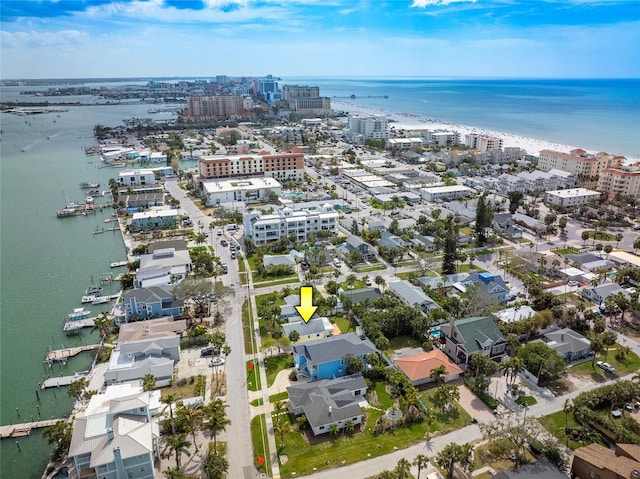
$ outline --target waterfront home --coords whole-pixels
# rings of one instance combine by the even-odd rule
[[[156,386],[160,387],[169,385],[172,381],[174,370],[174,365],[180,358],[180,338],[176,333],[168,332],[163,336],[150,337],[127,341],[118,340],[115,348],[111,354],[108,368],[104,375],[105,383],[109,385],[123,383],[140,383],[146,374],[152,374],[156,379]]]
[[[154,287],[141,288],[130,290],[125,293],[123,297],[123,302],[126,322],[133,321],[144,320],[169,316],[179,316],[184,306],[184,302],[173,298],[173,286],[152,286]]]
[[[315,436],[329,432],[334,428],[342,429],[350,423],[355,426],[362,423],[362,412],[361,405],[367,405],[365,398],[367,387],[364,379],[360,374],[336,379],[296,384],[286,388],[288,393],[290,410],[295,416],[305,415]]]
[[[153,416],[153,411],[160,410],[160,391],[143,392],[141,387],[129,388],[117,387],[107,387],[105,393],[92,396],[86,410],[75,419],[68,455],[73,461],[73,466],[69,472],[69,477],[118,479],[123,478],[154,479],[154,461],[160,461],[158,445],[160,434],[158,418]]]
[[[169,228],[176,225],[178,221],[178,211],[175,209],[153,209],[148,211],[134,213],[132,218],[129,222],[127,226],[130,231],[140,231],[154,229]]]
[[[294,345],[293,350],[294,365],[298,379],[314,381],[322,379],[330,379],[348,375],[344,358],[350,355],[361,358],[366,366],[366,355],[370,353],[380,354],[373,344],[367,339],[362,339],[353,332],[341,335]]]
[[[450,359],[439,349],[400,357],[393,360],[394,365],[404,373],[414,386],[419,386],[433,382],[431,375],[434,369],[444,366],[446,371],[443,377],[445,383],[456,380],[462,372],[462,369]]]
[[[152,253],[139,256],[140,265],[136,273],[136,277],[134,281],[134,286],[139,288],[180,283],[192,270],[192,261],[188,250],[182,250],[171,247],[162,249],[155,249]]]
[[[500,331],[494,322],[491,317],[472,317],[455,321],[453,318],[449,323],[441,325],[441,336],[445,341],[445,351],[450,358],[454,360],[457,364],[468,364],[469,359],[472,354],[478,352],[497,362],[501,362],[505,352],[506,342]]]
[[[173,318],[161,318],[151,321],[141,321],[121,324],[118,333],[118,339],[121,341],[130,341],[147,338],[164,337],[169,333],[180,336],[188,329],[187,324],[187,320],[173,320]]]
[[[148,169],[139,169],[135,170],[126,170],[119,173],[117,181],[120,186],[134,186],[153,185],[157,183],[155,178],[155,174],[152,170]]]
[[[286,337],[288,337],[291,332],[296,331],[299,333],[299,339],[296,344],[328,337],[333,334],[334,328],[330,321],[325,317],[314,317],[307,322],[301,321],[292,321],[282,324],[282,328]],[[297,318],[300,319],[299,313]]]

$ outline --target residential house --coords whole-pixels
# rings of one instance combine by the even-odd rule
[[[335,379],[295,384],[286,388],[289,398],[289,406],[292,413],[297,416],[304,414],[315,436],[329,432],[334,428],[343,429],[349,422],[353,425],[361,424],[363,414],[360,404],[366,404],[365,398],[367,387],[364,378],[360,374]]]
[[[180,358],[180,338],[176,333],[168,332],[163,336],[159,335],[133,340],[124,341],[118,340],[115,348],[111,354],[108,368],[104,375],[107,385],[123,383],[139,383],[146,374],[152,374],[156,379],[156,387],[170,385],[173,377],[174,365]]]
[[[547,345],[556,351],[564,360],[568,362],[584,358],[591,355],[590,345],[590,341],[580,334],[568,328],[564,328],[548,332],[543,335],[544,341]]]
[[[176,251],[186,251],[187,249],[186,241],[182,238],[175,239],[171,239],[158,241],[154,241],[148,244],[146,254],[152,254],[158,250],[163,250],[172,248]]]
[[[498,234],[506,238],[513,239],[518,239],[522,238],[523,229],[519,226],[513,221],[511,213],[499,213],[494,215],[493,221],[493,225],[494,229],[498,232]]]
[[[125,318],[127,322],[157,318],[165,316],[180,316],[184,302],[173,298],[173,286],[154,286],[154,287],[134,289],[126,292],[123,299]]]
[[[445,351],[449,357],[453,359],[457,364],[467,364],[472,353],[481,353],[495,361],[501,362],[505,352],[506,342],[500,331],[494,322],[491,317],[472,317],[454,321],[453,319],[447,324],[441,325],[441,336],[445,341]]]
[[[163,228],[168,228],[174,226],[178,220],[178,211],[175,209],[152,209],[148,211],[138,212],[134,213],[132,218],[128,224],[128,229],[131,231],[138,231]]]
[[[603,304],[606,298],[614,294],[621,293],[628,297],[629,297],[629,293],[617,283],[607,283],[594,287],[585,287],[582,291],[582,295],[594,303]]]
[[[188,250],[179,250],[172,247],[163,249],[155,249],[151,254],[139,255],[140,266],[136,272],[136,277],[134,281],[134,287],[140,288],[173,284],[180,282],[192,271],[192,261]]]
[[[419,246],[423,247],[425,251],[431,252],[435,251],[437,247],[436,238],[433,236],[426,236],[416,233],[414,233],[413,243],[415,246]]]
[[[439,349],[430,351],[396,358],[393,362],[407,377],[411,381],[412,385],[417,386],[427,384],[433,381],[431,377],[431,371],[441,366],[445,366],[446,372],[443,378],[445,383],[456,380],[463,371],[458,365],[451,361],[448,356]]]
[[[532,217],[519,213],[514,213],[512,217],[513,222],[527,230],[532,233],[536,235],[542,235],[546,233],[546,225],[542,222]]]
[[[290,322],[299,320],[300,316],[296,308],[298,306],[301,304],[300,299],[300,295],[296,294],[292,294],[284,297],[284,304],[280,308],[280,319],[286,319]]]
[[[265,254],[263,257],[263,265],[267,271],[274,267],[282,267],[280,266],[288,267],[292,271],[293,271],[297,263],[295,256],[290,254],[282,255],[271,255]]]
[[[637,479],[640,475],[640,445],[632,444],[617,444],[614,450],[596,443],[591,444],[574,450],[574,456],[571,470],[572,476],[587,479],[591,478],[604,479]]]
[[[300,337],[296,344],[302,343],[308,341],[315,340],[332,336],[334,330],[333,326],[327,317],[315,317],[306,322],[301,320],[282,324],[282,328],[286,337],[288,337],[291,332],[296,331],[298,332]],[[299,313],[297,318],[300,319]]]
[[[347,253],[351,251],[357,250],[361,255],[363,260],[369,261],[375,258],[376,254],[376,249],[372,246],[364,241],[358,236],[352,235],[346,239],[344,247]]]
[[[412,284],[406,280],[401,280],[397,281],[389,282],[389,289],[404,303],[409,306],[418,306],[422,312],[426,313],[434,309],[439,309],[439,305],[432,299],[418,286]]]
[[[311,381],[341,377],[347,374],[345,362],[345,357],[349,355],[360,357],[364,362],[366,368],[366,354],[379,352],[368,339],[362,339],[353,332],[341,335],[294,345],[293,350],[294,365],[298,379],[307,379]]]
[[[499,320],[505,323],[511,323],[519,321],[533,317],[537,313],[530,306],[525,305],[521,306],[517,306],[512,308],[504,309],[493,314]]]
[[[563,473],[547,459],[543,457],[531,463],[522,465],[517,469],[513,470],[504,470],[492,476],[492,479],[538,479],[542,478],[549,479],[567,479],[567,475]]]
[[[381,237],[378,241],[378,246],[383,246],[391,250],[399,250],[404,251],[411,244],[394,234],[388,231],[381,231]]]
[[[469,277],[469,273],[455,273],[450,275],[440,276],[427,276],[418,278],[418,282],[424,287],[429,287],[433,289],[450,289],[457,283],[465,281]]]
[[[187,320],[173,320],[173,318],[161,318],[150,321],[141,321],[121,324],[118,333],[118,339],[121,341],[129,341],[147,338],[164,337],[169,333],[175,334],[181,337],[184,332],[188,329]]]
[[[506,303],[509,299],[509,289],[500,275],[494,275],[488,272],[471,272],[467,278],[459,282],[453,284],[453,288],[461,292],[465,293],[471,284],[477,287],[483,292],[485,297],[490,298],[491,300],[501,304]]]
[[[93,395],[86,409],[75,419],[68,455],[73,461],[73,468],[69,471],[70,477],[110,479],[132,478],[139,479],[151,479],[155,478],[154,465],[155,461],[159,461],[159,420],[153,416],[153,411],[158,411],[160,406],[160,391],[143,392],[141,387],[118,387],[107,387],[105,393]]]

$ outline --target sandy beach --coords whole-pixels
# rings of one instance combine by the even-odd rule
[[[505,147],[518,147],[524,149],[529,154],[538,156],[541,150],[548,149],[567,153],[571,150],[582,147],[555,143],[550,141],[516,135],[487,129],[434,119],[406,113],[396,112],[390,112],[383,109],[368,108],[346,101],[338,101],[332,100],[332,106],[333,110],[348,112],[354,114],[383,114],[395,122],[389,126],[394,126],[396,130],[401,130],[411,131],[445,129],[459,132],[463,140],[466,134],[479,134],[501,138]],[[597,153],[592,151],[582,148],[591,153]]]

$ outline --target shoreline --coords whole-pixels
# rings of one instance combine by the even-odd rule
[[[445,129],[454,130],[460,133],[462,137],[467,134],[478,134],[497,137],[503,140],[503,147],[516,147],[524,149],[530,155],[538,156],[540,151],[547,149],[568,153],[572,150],[580,148],[592,154],[596,153],[600,150],[590,150],[582,147],[563,144],[547,140],[538,139],[510,133],[502,132],[480,127],[471,126],[449,121],[432,118],[415,114],[393,112],[380,108],[367,107],[346,101],[332,101],[332,109],[341,110],[346,113],[365,114],[380,114],[385,115],[395,128],[411,131]]]

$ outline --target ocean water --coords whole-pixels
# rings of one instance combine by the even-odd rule
[[[110,271],[109,262],[126,258],[120,234],[91,234],[110,214],[110,210],[85,217],[57,219],[54,211],[64,206],[65,198],[83,200],[83,192],[77,185],[83,181],[99,182],[104,186],[119,173],[117,169],[102,168],[97,158],[85,156],[83,147],[93,143],[92,130],[96,123],[112,126],[121,125],[124,118],[147,116],[148,105],[70,106],[68,112],[25,117],[0,113],[0,254],[2,261],[0,272],[0,423],[4,425],[38,418],[65,417],[71,412],[72,402],[65,389],[40,391],[39,387],[44,377],[65,375],[88,369],[92,356],[85,354],[72,359],[67,366],[46,367],[42,360],[47,349],[97,342],[97,334],[66,337],[61,330],[65,315],[76,306],[86,286]],[[319,85],[321,95],[335,97],[388,95],[388,98],[361,98],[344,101],[390,113],[406,113],[606,151],[640,157],[640,80],[595,81],[583,80],[551,81],[472,80],[283,78],[281,83]],[[0,442],[0,478],[39,478],[47,462],[49,447],[36,429],[30,437],[19,439],[21,453],[12,439]],[[2,87],[0,91],[1,100],[43,101],[43,97],[19,96],[20,87]],[[89,97],[67,97],[59,100],[93,102]],[[86,308],[98,314],[103,306]],[[113,82],[108,86],[118,86],[123,83]]]
[[[283,78],[280,84],[304,84],[320,86],[320,96],[335,97],[352,104],[390,113],[407,113],[425,118],[451,122],[601,151],[624,155],[635,158],[640,157],[640,79],[617,80],[529,80],[411,79],[346,79],[300,77],[296,78]],[[354,100],[348,99],[351,94],[360,97]]]

